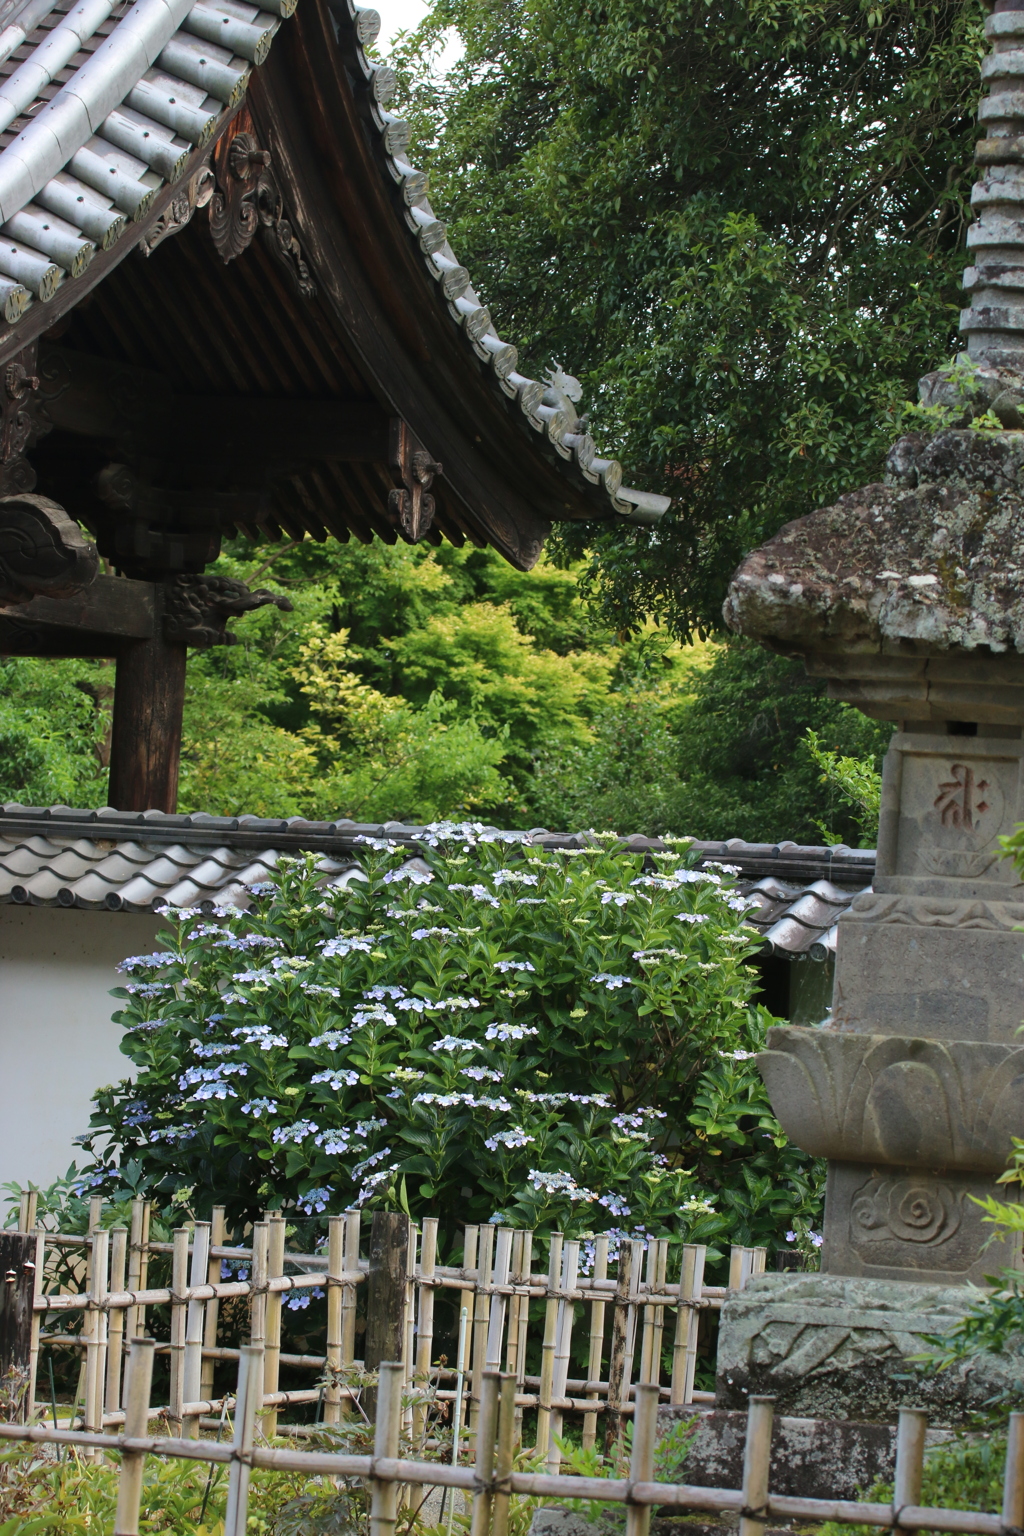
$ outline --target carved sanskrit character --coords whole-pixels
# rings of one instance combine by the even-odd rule
[[[939,784],[939,793],[934,802],[934,808],[939,811],[942,824],[959,830],[972,831],[975,825],[975,816],[982,816],[989,808],[989,803],[984,797],[989,788],[988,780],[976,780],[973,768],[966,764],[956,763],[951,767],[952,779]]]

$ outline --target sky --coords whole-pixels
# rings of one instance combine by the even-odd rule
[[[375,7],[381,16],[382,26],[377,45],[380,50],[385,53],[389,50],[392,41],[398,32],[408,30],[417,25],[429,9],[428,0],[377,0]]]

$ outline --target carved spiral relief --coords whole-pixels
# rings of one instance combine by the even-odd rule
[[[961,1219],[961,1198],[945,1184],[928,1182],[912,1177],[890,1179],[874,1177],[853,1196],[851,1218],[856,1240],[865,1241],[884,1241],[893,1239],[919,1244],[938,1244],[946,1241],[958,1231]]]

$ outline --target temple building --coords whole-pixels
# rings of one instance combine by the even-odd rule
[[[109,801],[119,811],[175,811],[187,648],[226,642],[228,617],[279,598],[206,573],[226,537],[433,541],[490,545],[521,570],[533,566],[556,520],[658,520],[669,500],[623,487],[619,463],[601,457],[575,407],[575,381],[559,371],[546,383],[520,374],[515,347],[500,338],[428,201],[426,177],[408,163],[409,128],[389,112],[395,75],[366,55],[380,25],[376,13],[334,0],[268,0],[265,10],[238,0],[136,0],[127,10],[110,0],[5,0],[0,18],[0,652],[36,656],[117,657]]]

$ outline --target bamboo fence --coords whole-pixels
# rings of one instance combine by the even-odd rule
[[[168,1403],[146,1408],[149,1419],[164,1419],[173,1436],[195,1440],[204,1422],[226,1411],[229,1399],[214,1395],[215,1364],[240,1359],[240,1350],[218,1344],[219,1309],[227,1298],[247,1299],[251,1344],[262,1351],[262,1395],[258,1406],[272,1434],[289,1408],[313,1404],[327,1423],[338,1422],[352,1390],[342,1379],[355,1367],[357,1290],[375,1288],[369,1260],[361,1255],[363,1222],[359,1210],[330,1218],[326,1253],[306,1254],[287,1251],[284,1218],[275,1211],[253,1225],[248,1246],[226,1245],[223,1207],[214,1209],[211,1220],[176,1230],[169,1244],[150,1239],[150,1205],[134,1201],[130,1227],[104,1228],[102,1200],[92,1200],[87,1234],[70,1236],[35,1226],[35,1194],[22,1195],[18,1230],[35,1233],[35,1281],[26,1411],[29,1421],[40,1412],[39,1363],[43,1346],[82,1351],[78,1403],[70,1424],[95,1433],[120,1429],[126,1423],[125,1340],[144,1336],[151,1307],[169,1308],[169,1336],[153,1345],[171,1358]],[[590,1274],[580,1275],[580,1240],[551,1235],[547,1273],[533,1272],[533,1232],[491,1225],[465,1228],[461,1265],[437,1264],[437,1221],[429,1218],[409,1233],[405,1291],[397,1297],[405,1381],[431,1382],[433,1398],[442,1402],[469,1399],[464,1434],[478,1427],[485,1372],[503,1369],[515,1377],[514,1409],[520,1434],[524,1409],[536,1409],[537,1445],[554,1473],[561,1463],[558,1441],[566,1414],[582,1417],[583,1445],[594,1445],[601,1415],[610,1434],[635,1410],[637,1386],[652,1383],[667,1404],[711,1401],[711,1395],[694,1390],[699,1317],[764,1269],[764,1249],[732,1248],[728,1288],[704,1284],[705,1248],[684,1244],[680,1267],[668,1276],[668,1239],[624,1243],[614,1256],[607,1237],[594,1238]],[[318,1287],[327,1290],[324,1354],[282,1354],[282,1305],[286,1296]],[[440,1290],[453,1294],[466,1341],[454,1363],[442,1368],[434,1358],[435,1300]],[[526,1373],[531,1302],[544,1302],[539,1376]],[[281,1366],[317,1373],[324,1381],[308,1388],[280,1391]],[[149,1286],[150,1260],[158,1254],[170,1259],[170,1286]],[[46,1290],[57,1260],[78,1289]],[[586,1378],[569,1377],[574,1336],[587,1361]],[[222,1279],[224,1264],[248,1269],[245,1279]],[[422,1407],[410,1415],[422,1424]]]
[[[380,1365],[373,1455],[354,1455],[267,1445],[259,1420],[267,1353],[265,1344],[241,1347],[235,1413],[231,1442],[148,1436],[154,1340],[132,1339],[126,1375],[124,1432],[114,1437],[92,1430],[59,1430],[44,1424],[0,1424],[0,1439],[71,1446],[122,1454],[114,1536],[138,1536],[147,1454],[229,1467],[224,1536],[245,1536],[252,1469],[304,1472],[309,1478],[366,1480],[370,1496],[370,1536],[393,1536],[403,1489],[436,1487],[463,1490],[471,1499],[471,1536],[507,1536],[511,1498],[524,1495],[550,1504],[570,1498],[625,1505],[627,1536],[648,1536],[653,1509],[739,1515],[739,1536],[761,1536],[770,1521],[832,1522],[867,1525],[899,1532],[926,1530],[970,1536],[1017,1536],[1024,1524],[1024,1413],[1010,1415],[1001,1513],[921,1507],[927,1417],[922,1409],[900,1409],[893,1498],[890,1504],[773,1495],[769,1486],[774,1402],[770,1397],[750,1398],[741,1489],[724,1489],[660,1482],[654,1479],[659,1389],[653,1381],[635,1387],[635,1421],[628,1478],[609,1479],[515,1470],[517,1373],[485,1369],[480,1380],[474,1466],[401,1459],[401,1428],[409,1397],[406,1366],[401,1362]]]

